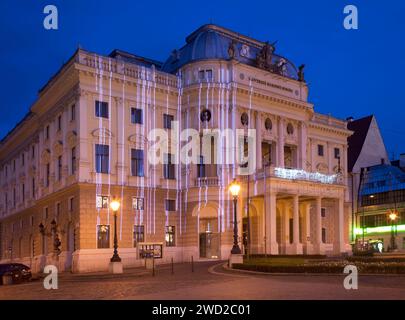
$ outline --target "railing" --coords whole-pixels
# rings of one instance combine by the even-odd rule
[[[123,61],[119,61],[114,58],[110,58],[92,54],[81,51],[80,52],[76,61],[81,64],[101,71],[108,72],[112,72],[124,75],[136,79],[156,82],[156,83],[173,87],[177,87],[177,80],[176,76],[168,74],[162,73],[151,68],[147,68]]]
[[[197,187],[214,186],[218,186],[220,181],[218,177],[201,177],[195,179],[195,186]]]
[[[331,126],[342,129],[346,129],[346,122],[343,120],[338,119],[328,115],[318,114],[320,113],[316,113],[313,115],[312,122],[320,124],[324,124],[330,126]]]

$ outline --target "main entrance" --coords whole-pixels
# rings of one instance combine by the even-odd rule
[[[217,219],[207,219],[200,219],[199,249],[200,258],[204,258],[215,259],[219,258],[220,238],[218,231],[217,224]]]

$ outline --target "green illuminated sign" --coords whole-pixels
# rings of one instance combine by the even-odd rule
[[[382,227],[365,228],[364,231],[365,234],[378,233],[390,233],[392,229],[392,226],[380,226]],[[363,233],[363,229],[361,228],[355,228],[354,233],[357,235],[362,235]],[[397,225],[396,228],[397,231],[405,231],[405,225]]]

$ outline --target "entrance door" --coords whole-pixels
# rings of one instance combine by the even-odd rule
[[[205,232],[204,233],[200,233],[199,239],[200,249],[200,258],[207,258],[214,259],[219,258],[219,233]]]

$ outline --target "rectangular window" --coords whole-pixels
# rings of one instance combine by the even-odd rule
[[[164,165],[163,163],[164,169],[164,178],[167,179],[175,179],[175,165],[173,162],[173,158],[174,158],[172,154],[165,154]]]
[[[176,201],[172,199],[165,199],[165,210],[168,211],[176,211]]]
[[[322,228],[322,243],[326,243],[326,229],[324,228]]]
[[[144,157],[143,150],[135,149],[131,149],[131,168],[132,176],[138,176],[143,177],[144,175]]]
[[[57,165],[58,169],[57,176],[58,181],[60,181],[62,178],[62,156],[59,156],[57,161]]]
[[[96,172],[99,173],[109,173],[109,146],[107,145],[96,144],[95,152]]]
[[[74,175],[76,171],[76,149],[74,146],[71,150],[71,174]]]
[[[166,244],[167,247],[171,247],[175,246],[175,226],[166,226],[165,240]]]
[[[74,103],[71,107],[71,121],[74,121],[75,120],[76,110],[75,104]]]
[[[197,163],[197,170],[198,178],[201,178],[206,177],[206,167],[204,161],[204,157],[202,156],[200,156],[200,161],[198,165]]]
[[[47,187],[49,187],[50,181],[50,165],[48,162],[46,165],[45,172],[46,170],[45,185]]]
[[[25,202],[25,184],[22,184],[22,201]]]
[[[324,146],[322,145],[318,145],[318,156],[324,156]]]
[[[73,211],[74,209],[74,197],[70,197],[72,198],[69,198],[69,211]]]
[[[336,159],[340,158],[340,149],[338,148],[334,148],[334,158]]]
[[[62,128],[62,122],[61,115],[59,115],[57,119],[57,128],[59,132]]]
[[[44,210],[44,218],[45,220],[48,219],[48,207],[45,207]]]
[[[109,197],[107,196],[98,195],[96,198],[96,208],[100,209],[103,208],[108,208],[109,201]]]
[[[144,242],[144,226],[142,225],[134,225],[133,238],[133,246],[136,247],[137,247],[137,244],[140,243]]]
[[[134,197],[132,197],[132,208],[135,210],[144,210],[144,198]]]
[[[110,246],[110,226],[108,225],[98,225],[97,228],[97,248],[101,249],[102,248],[109,248]]]
[[[32,178],[32,197],[35,198],[35,187],[36,183],[35,182],[35,178]]]
[[[326,217],[326,208],[321,208],[321,217]]]
[[[213,77],[213,73],[211,69],[207,70],[206,71],[206,79],[209,81],[211,81]]]
[[[135,108],[131,108],[131,123],[136,124],[141,124],[143,123],[142,114],[142,109]]]
[[[107,118],[108,120],[109,116],[108,103],[106,102],[99,101],[95,101],[95,116],[98,117]]]
[[[165,114],[163,115],[164,129],[172,129],[172,121],[174,121],[174,116],[169,114]]]
[[[204,80],[205,78],[205,71],[204,70],[200,70],[199,73],[199,80]]]

